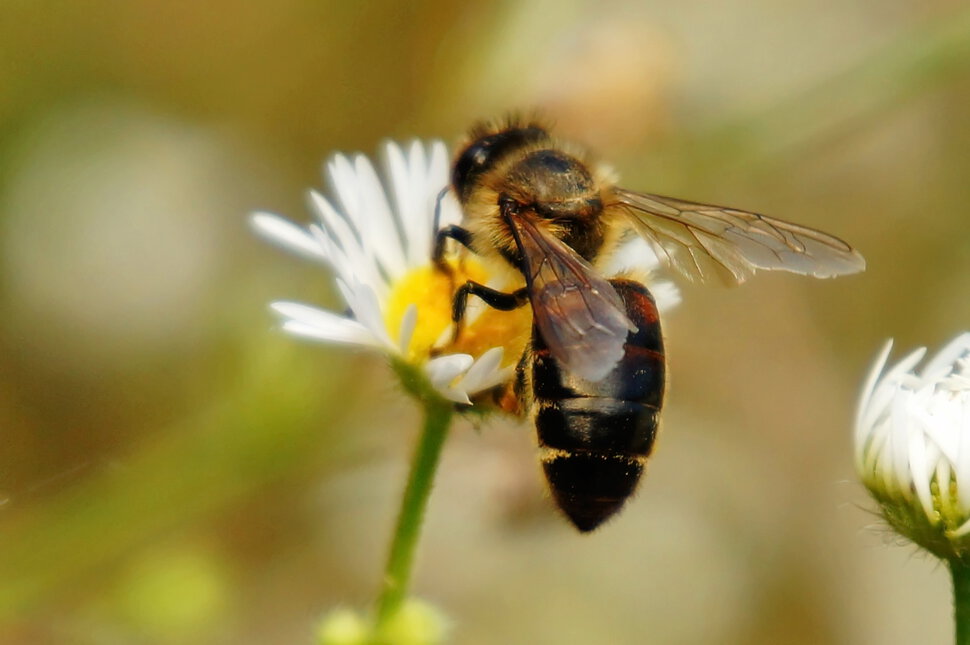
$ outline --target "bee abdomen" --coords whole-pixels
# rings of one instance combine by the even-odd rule
[[[590,532],[621,509],[626,500],[634,491],[642,473],[645,458],[634,458],[597,452],[570,452],[548,451],[542,458],[544,471],[555,501],[558,506],[581,532]]]
[[[635,490],[656,440],[665,382],[665,363],[662,338],[655,302],[644,286],[630,280],[612,279],[611,283],[623,301],[627,315],[637,328],[628,335],[623,357],[603,379],[594,382],[583,379],[565,369],[551,355],[541,335],[535,331],[530,361],[534,417],[543,468],[555,502],[579,531],[588,532],[619,511]]]
[[[583,397],[549,401],[540,401],[536,415],[536,426],[540,446],[565,451],[586,451],[612,453],[633,457],[648,457],[656,437],[658,408],[641,402],[599,397]]]
[[[580,531],[590,531],[618,511],[635,489],[643,471],[643,465],[653,446],[657,429],[657,408],[643,403],[598,397],[583,397],[540,403],[536,415],[536,424],[544,471],[556,503]]]

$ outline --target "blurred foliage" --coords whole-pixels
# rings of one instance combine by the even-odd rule
[[[320,159],[337,149],[372,151],[382,137],[457,136],[474,119],[536,106],[614,163],[630,186],[752,208],[833,232],[861,249],[870,263],[866,275],[827,283],[764,275],[737,291],[687,286],[684,304],[665,321],[672,379],[663,439],[638,498],[614,524],[580,539],[549,510],[526,426],[493,421],[476,432],[457,426],[446,452],[418,566],[418,591],[452,618],[455,643],[940,642],[949,635],[947,575],[862,529],[873,522],[852,472],[849,437],[854,399],[868,361],[886,336],[901,348],[942,343],[970,322],[970,222],[966,210],[970,155],[970,11],[956,1],[641,3],[619,1],[496,3],[399,2],[159,3],[102,2],[4,2],[0,10],[0,643],[308,643],[325,612],[338,605],[366,607],[376,587],[416,418],[381,362],[345,351],[298,344],[275,331],[264,303],[287,297],[334,305],[327,276],[249,238],[244,216],[258,207],[304,218],[299,195],[317,184]]]

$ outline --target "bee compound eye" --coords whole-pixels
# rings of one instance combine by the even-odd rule
[[[530,126],[526,127],[516,127],[495,132],[479,138],[468,145],[455,162],[452,173],[452,185],[462,201],[466,200],[473,190],[481,175],[489,171],[509,155],[523,147],[548,139],[548,134],[541,127]]]

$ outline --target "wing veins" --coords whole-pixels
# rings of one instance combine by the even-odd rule
[[[598,381],[611,371],[624,354],[628,332],[636,328],[629,319],[622,301],[609,282],[598,275],[593,267],[544,227],[542,223],[526,214],[508,213],[507,217],[522,258],[524,274],[537,328],[553,356],[568,370],[589,381]]]
[[[716,266],[732,276],[736,282],[742,282],[756,270],[782,270],[820,277],[829,277],[861,271],[866,266],[863,257],[844,241],[817,230],[752,212],[614,188],[615,203],[629,219],[634,230],[649,241],[662,258],[689,278],[706,276],[701,259],[713,260]]]

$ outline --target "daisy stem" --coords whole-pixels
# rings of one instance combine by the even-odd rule
[[[953,558],[949,563],[952,578],[954,595],[955,641],[956,645],[970,645],[970,565]]]
[[[423,399],[424,407],[424,426],[412,459],[410,471],[389,553],[381,592],[377,602],[376,626],[379,633],[388,620],[396,614],[406,596],[410,580],[416,546],[442,449],[453,414],[453,405],[436,397],[428,397]]]

